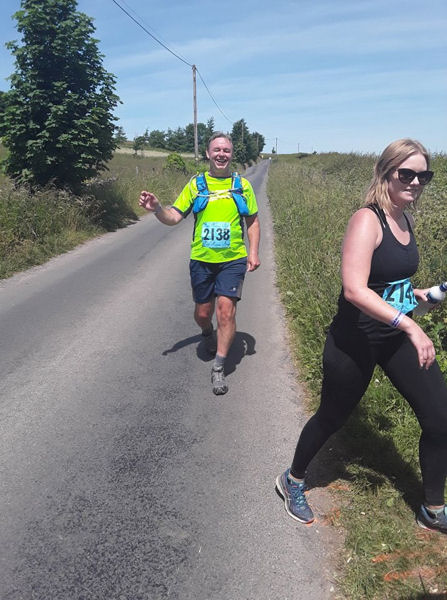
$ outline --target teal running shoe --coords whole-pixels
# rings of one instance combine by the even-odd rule
[[[423,505],[421,505],[417,517],[417,522],[420,527],[427,529],[438,531],[442,533],[447,534],[447,521],[446,506],[441,512],[435,512],[428,509]]]
[[[314,520],[314,516],[312,511],[307,502],[304,491],[305,491],[306,487],[304,482],[298,483],[292,482],[288,477],[290,470],[289,468],[281,475],[276,478],[276,487],[278,491],[284,499],[285,507],[288,514],[294,519],[303,523],[312,523]]]

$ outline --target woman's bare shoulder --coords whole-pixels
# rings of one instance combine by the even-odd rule
[[[379,217],[375,211],[367,207],[363,207],[354,212],[350,219],[349,223],[351,224],[359,225],[363,224],[367,225],[371,223],[375,224],[379,223]]]
[[[358,244],[362,241],[367,244],[367,239],[372,246],[377,247],[380,243],[382,239],[382,228],[379,220],[379,216],[372,210],[366,207],[362,207],[355,212],[350,218],[347,229],[345,238],[358,240]]]

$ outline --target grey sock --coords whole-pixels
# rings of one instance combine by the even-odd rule
[[[226,357],[224,357],[218,354],[216,354],[214,363],[213,368],[223,368]]]

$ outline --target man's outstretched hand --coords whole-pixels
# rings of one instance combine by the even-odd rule
[[[146,191],[142,191],[139,198],[139,205],[145,209],[151,212],[155,212],[159,206],[161,206],[159,201],[155,194]]]

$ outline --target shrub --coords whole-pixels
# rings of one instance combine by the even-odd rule
[[[177,153],[172,153],[167,156],[165,169],[173,171],[178,171],[186,174],[187,170],[185,160]]]

